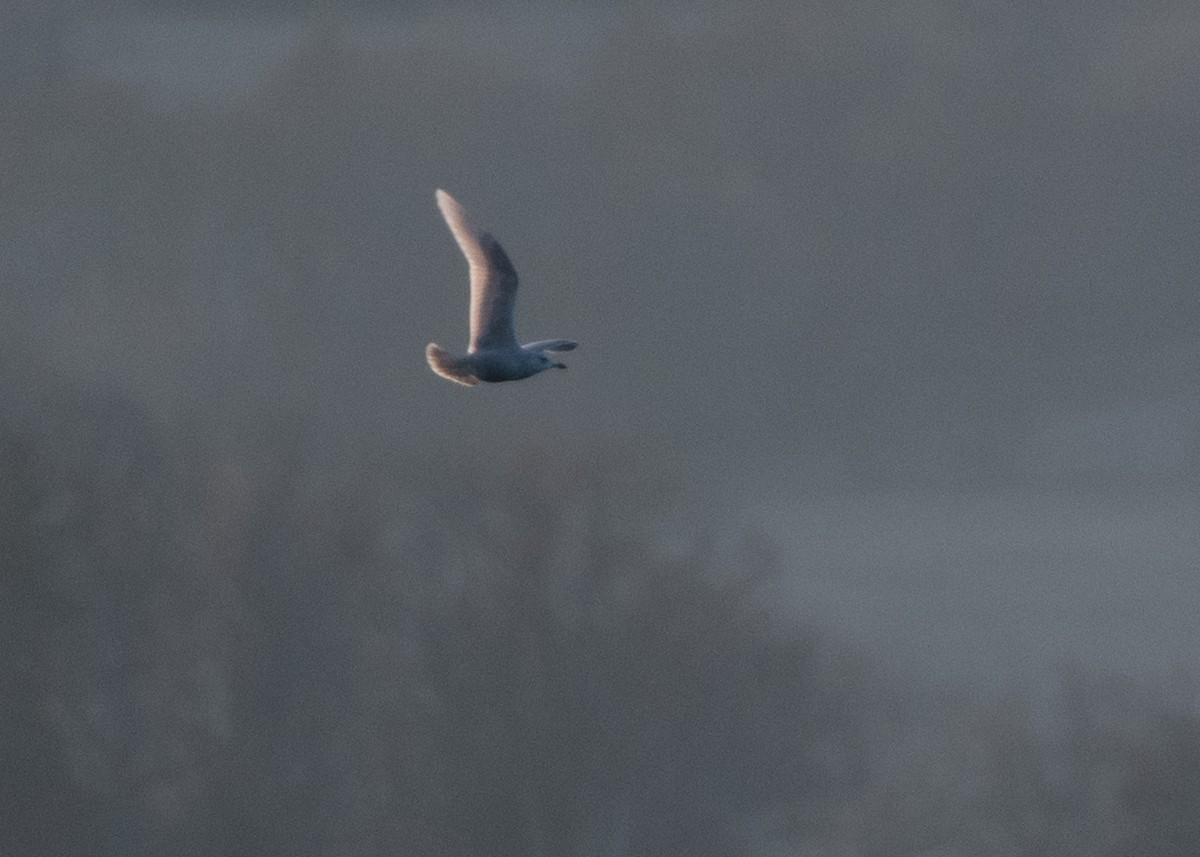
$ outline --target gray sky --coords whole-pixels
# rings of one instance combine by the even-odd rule
[[[1200,10],[1194,2],[875,2],[543,3],[27,2],[0,11],[0,642],[0,681],[14,714],[0,720],[0,851],[64,854],[688,854],[1192,854],[1200,820],[1199,615],[1200,357]],[[429,372],[424,346],[467,341],[467,268],[433,201],[444,186],[504,245],[521,275],[518,337],[578,339],[566,372],[466,390]]]
[[[669,450],[688,478],[755,486],[753,473],[783,474],[781,508],[811,488],[884,485],[891,490],[1146,485],[1190,491],[1199,474],[1200,180],[1195,140],[1200,129],[1200,15],[1191,4],[925,4],[662,4],[646,8],[524,4],[406,8],[327,4],[319,14],[281,4],[244,14],[219,5],[109,11],[71,3],[13,18],[6,99],[17,120],[8,140],[2,210],[10,343],[72,379],[128,390],[158,418],[221,434],[282,422],[348,456],[369,450],[519,449],[540,442],[567,449],[609,444]],[[466,268],[432,201],[435,186],[447,187],[505,244],[522,277],[518,335],[580,339],[569,372],[499,388],[463,391],[441,382],[423,365],[424,344],[465,342]]]
[[[662,6],[640,12],[570,6],[424,9],[395,14],[332,6],[325,13],[79,14],[52,35],[77,97],[108,108],[113,126],[106,135],[46,111],[44,132],[82,150],[74,168],[92,176],[125,171],[98,196],[47,166],[44,173],[84,234],[112,210],[131,247],[106,266],[120,300],[82,309],[105,293],[82,239],[47,259],[34,234],[14,237],[15,251],[42,275],[75,265],[49,307],[33,294],[28,312],[48,327],[57,362],[124,377],[172,410],[227,376],[220,361],[231,361],[246,380],[385,432],[413,405],[447,423],[459,407],[482,408],[515,431],[527,407],[556,407],[566,428],[584,435],[678,438],[707,452],[798,453],[875,474],[913,468],[937,480],[1029,472],[1027,446],[1044,444],[1067,411],[1103,424],[1107,416],[1194,395],[1197,179],[1189,145],[1199,116],[1187,93],[1197,78],[1197,15],[1184,3],[1122,12],[1116,5],[1033,13],[1014,3],[975,9],[931,3],[811,7]],[[419,360],[424,341],[461,335],[463,267],[430,202],[432,187],[446,184],[509,248],[523,277],[522,336],[573,335],[585,342],[573,375],[465,403],[429,381]],[[1194,407],[1174,404],[1166,434],[1196,434]],[[1195,467],[1169,450],[1148,466],[1183,476]],[[1173,375],[1149,391],[1136,374],[1173,360]],[[76,337],[74,311],[88,312],[90,333]],[[154,322],[162,341],[145,343],[140,326]],[[167,317],[132,318],[120,299],[146,312]],[[134,349],[106,347],[128,336],[142,340]]]

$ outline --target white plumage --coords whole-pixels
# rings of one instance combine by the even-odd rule
[[[427,345],[426,356],[432,371],[450,380],[469,386],[481,381],[493,383],[526,378],[550,368],[567,368],[563,364],[548,357],[546,353],[563,352],[576,348],[577,342],[562,339],[538,341],[521,346],[516,340],[513,321],[518,280],[516,271],[504,250],[491,234],[473,227],[461,205],[446,191],[438,189],[436,193],[437,203],[448,226],[468,262],[470,289],[470,332],[467,354],[458,356],[452,355],[434,343]]]

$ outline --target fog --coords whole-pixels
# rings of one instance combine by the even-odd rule
[[[1200,372],[1200,12],[1187,3],[883,3],[433,4],[54,1],[0,11],[0,607],[3,627],[0,850],[13,854],[1191,855],[1200,825]],[[469,391],[438,378],[424,365],[424,344],[466,341],[466,265],[434,206],[434,188],[446,187],[504,244],[522,277],[517,335],[579,339],[566,371]]]

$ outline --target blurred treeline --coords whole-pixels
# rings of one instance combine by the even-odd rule
[[[861,26],[827,5],[799,19],[770,2],[698,36],[634,14],[578,76],[456,51],[450,23],[397,59],[368,55],[324,18],[294,56],[243,101],[164,104],[145,92],[76,75],[59,47],[78,4],[23,4],[3,20],[0,101],[0,396],[0,697],[0,852],[18,854],[473,854],[688,855],[756,853],[1191,854],[1200,835],[1200,723],[1187,702],[1102,677],[1068,673],[1047,711],[930,691],[770,609],[770,581],[786,569],[752,541],[670,538],[678,522],[653,452],[603,446],[609,422],[745,452],[805,443],[867,466],[914,456],[918,436],[957,470],[988,472],[1043,400],[1104,390],[1114,368],[1195,332],[1195,175],[1179,153],[1197,129],[1194,111],[1167,98],[1093,102],[1107,90],[1072,78],[1087,55],[1036,49],[1077,38],[1057,15],[1014,6],[966,42],[973,58],[909,50],[927,34]],[[579,427],[571,456],[502,429],[530,422],[522,411],[486,425],[499,449],[486,458],[465,440],[480,430],[468,420],[427,431],[423,415],[445,390],[420,365],[421,347],[439,331],[462,331],[461,268],[429,195],[456,176],[486,194],[522,271],[573,289],[522,295],[540,330],[596,343],[594,372],[556,419]],[[696,532],[721,533],[721,520],[692,522]]]
[[[674,510],[669,482],[648,460],[611,450],[560,458],[535,449],[489,461],[339,456],[281,430],[218,444],[163,427],[120,392],[78,390],[43,371],[9,369],[0,432],[0,628],[3,634],[0,852],[27,855],[579,854],[584,855],[833,854],[1186,855],[1200,836],[1200,722],[1192,700],[1077,671],[1039,698],[987,701],[892,674],[829,634],[799,627],[771,603],[772,583],[785,568],[762,543],[705,521],[687,541],[662,537]]]

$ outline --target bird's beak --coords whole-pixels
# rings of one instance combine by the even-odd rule
[[[568,368],[565,364],[561,363],[555,363],[554,366],[559,369],[566,369]]]

